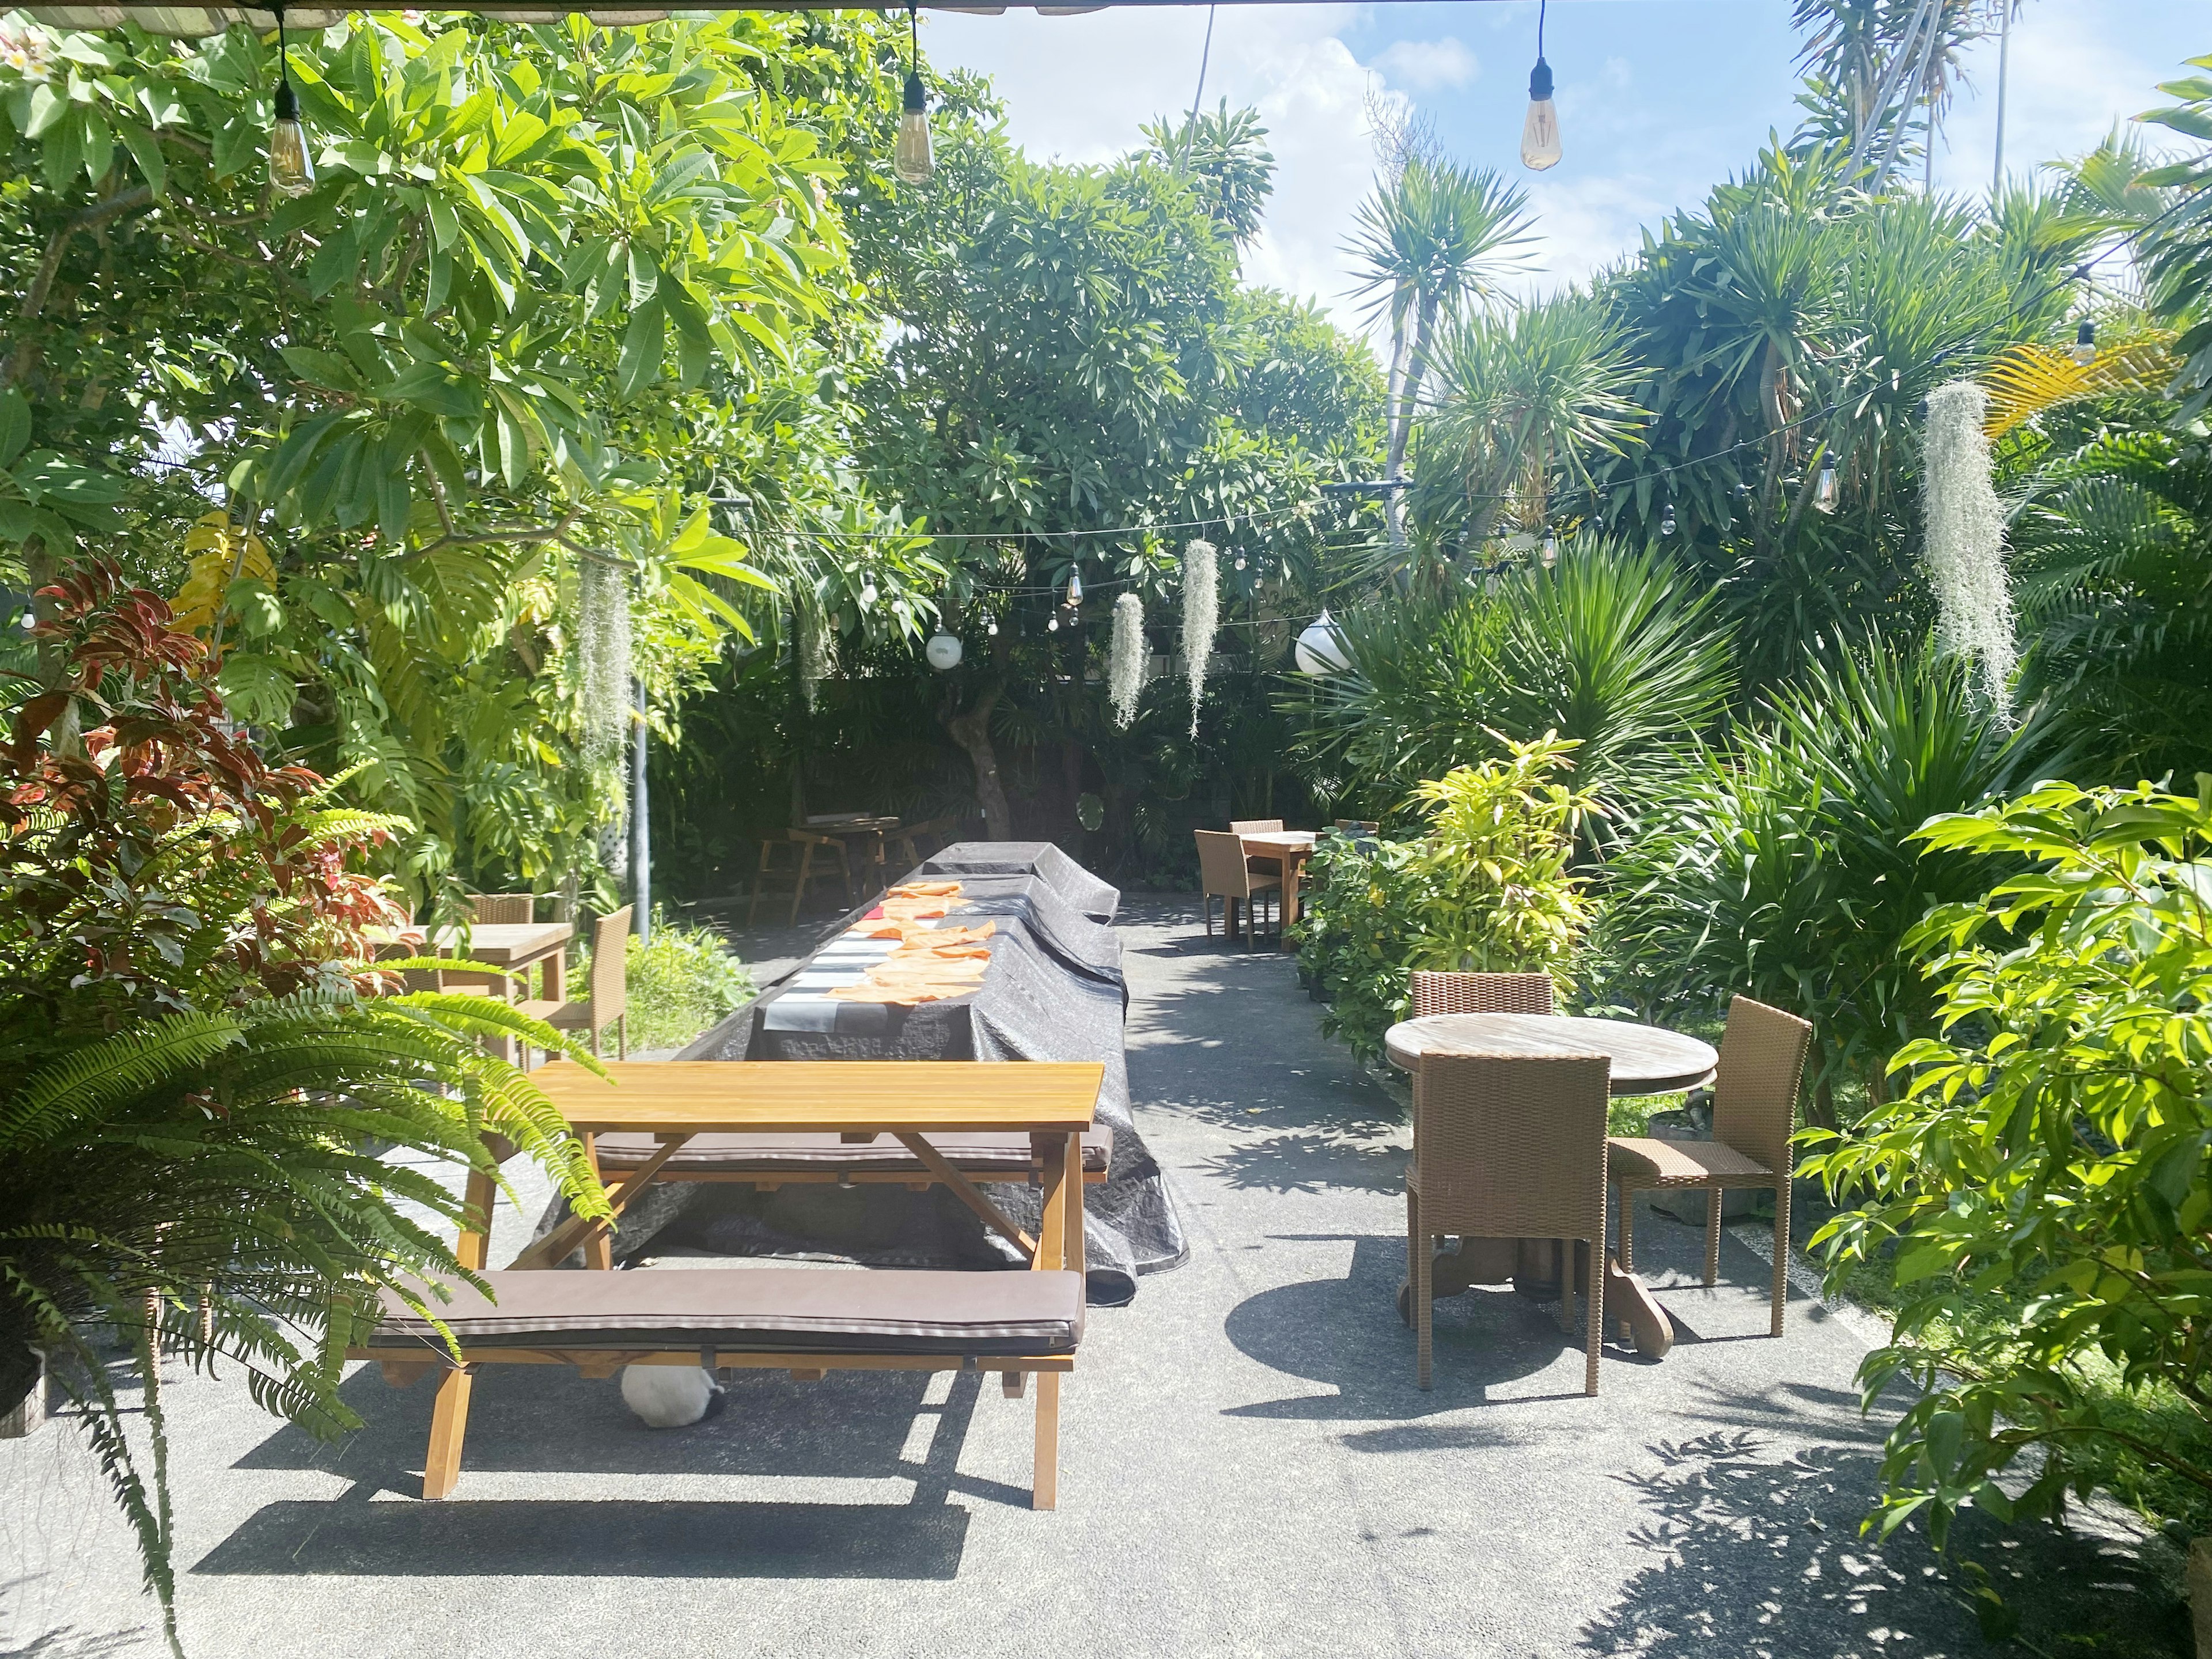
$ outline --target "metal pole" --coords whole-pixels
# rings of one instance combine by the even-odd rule
[[[2003,180],[2003,159],[2008,59],[2009,28],[2017,0],[2002,0],[2000,40],[2000,59],[1996,115],[1995,161],[1993,165],[1992,200],[2001,194]]]
[[[631,846],[635,933],[642,945],[651,943],[652,914],[648,779],[648,727],[647,722],[647,700],[642,681],[634,681],[635,716],[634,730]]]

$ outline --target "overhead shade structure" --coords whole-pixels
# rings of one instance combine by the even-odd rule
[[[264,33],[276,28],[275,13],[258,7],[201,7],[128,3],[111,5],[27,8],[28,15],[49,27],[75,30],[98,30],[132,23],[150,33],[186,39],[214,35],[240,24]],[[669,20],[707,21],[720,14],[720,9],[793,10],[885,9],[853,6],[840,0],[772,0],[744,8],[707,9],[502,4],[495,3],[459,9],[508,22],[549,25],[578,15],[603,27],[629,27]],[[285,7],[286,23],[294,29],[313,30],[332,27],[356,11],[394,8],[295,8]],[[1078,15],[1106,9],[1105,5],[1037,6],[1034,11],[1044,16]],[[924,9],[994,15],[1025,7],[951,5]],[[1197,0],[1119,0],[1119,3],[1157,4],[1195,3]]]

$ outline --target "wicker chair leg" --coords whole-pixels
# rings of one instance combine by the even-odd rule
[[[1623,1273],[1633,1273],[1632,1224],[1635,1188],[1624,1184],[1616,1184],[1614,1189],[1619,1215],[1619,1262]]]
[[[1708,1288],[1717,1284],[1724,1191],[1716,1184],[1709,1188],[1709,1212],[1707,1251],[1704,1283]]]
[[[1417,1222],[1413,1237],[1413,1297],[1417,1346],[1417,1387],[1425,1391],[1432,1387],[1433,1243],[1425,1231],[1426,1222]],[[1418,1200],[1413,1200],[1413,1206],[1418,1215]]]
[[[1599,1370],[1602,1344],[1602,1312],[1605,1256],[1601,1213],[1599,1221],[1600,1237],[1592,1241],[1589,1255],[1589,1272],[1585,1291],[1585,1313],[1587,1329],[1586,1395],[1594,1396],[1599,1392]]]
[[[1772,1272],[1771,1335],[1779,1339],[1784,1334],[1787,1292],[1787,1266],[1790,1244],[1790,1185],[1786,1175],[1778,1180],[1776,1189],[1776,1212]]]
[[[1571,1337],[1576,1332],[1574,1312],[1575,1291],[1573,1282],[1574,1268],[1573,1251],[1574,1242],[1570,1240],[1553,1240],[1554,1275],[1560,1290],[1559,1317],[1562,1331]]]

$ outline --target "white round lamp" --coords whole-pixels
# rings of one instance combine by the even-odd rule
[[[1293,656],[1298,672],[1310,677],[1320,677],[1346,672],[1351,665],[1341,634],[1326,610],[1297,637]]]
[[[926,659],[933,668],[939,672],[948,672],[958,665],[963,659],[963,649],[962,639],[949,631],[941,630],[928,641],[925,647]]]

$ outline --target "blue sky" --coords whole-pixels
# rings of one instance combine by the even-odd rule
[[[1522,171],[1516,155],[1537,21],[1534,3],[1410,0],[1407,3],[1222,6],[1217,13],[1205,98],[1258,106],[1279,165],[1268,234],[1247,264],[1249,276],[1325,301],[1352,322],[1340,243],[1373,167],[1364,105],[1374,88],[1431,118],[1449,151],[1468,164],[1503,167],[1528,185],[1542,233],[1531,289],[1581,277],[1634,246],[1638,229],[1751,161],[1771,127],[1789,131],[1797,118],[1789,0],[1553,0],[1545,46],[1556,76],[1565,159],[1543,176]],[[990,72],[1007,100],[1011,133],[1033,153],[1094,161],[1133,144],[1144,119],[1189,104],[1197,80],[1206,9],[1124,9],[1068,19],[1012,9],[998,17],[925,13],[925,46],[934,58]],[[2028,0],[2012,36],[2006,147],[2008,172],[2026,175],[2039,161],[2089,148],[2115,122],[2160,101],[2154,84],[2181,75],[2186,57],[2212,52],[2212,0]],[[1985,192],[1992,163],[1997,46],[1993,40],[1975,49],[1936,159],[1938,189]]]

